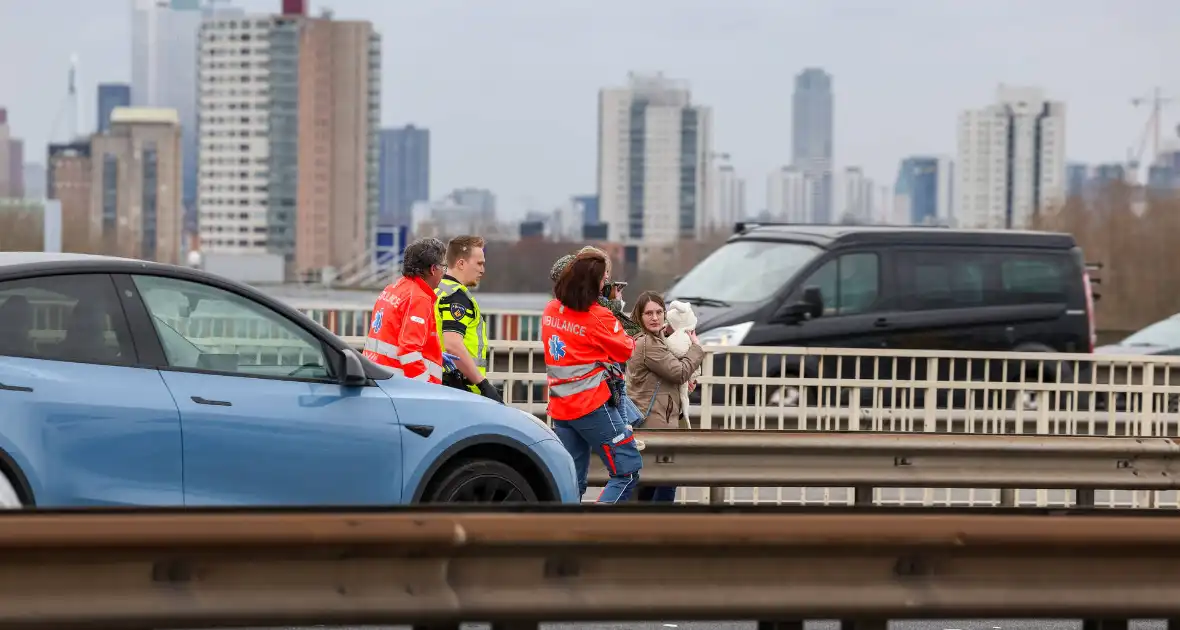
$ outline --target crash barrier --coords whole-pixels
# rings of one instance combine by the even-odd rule
[[[542,621],[759,620],[759,628],[798,627],[803,619],[843,619],[846,627],[884,630],[889,620],[932,618],[1080,618],[1098,624],[1144,618],[1180,619],[1180,528],[1176,517],[1143,514],[901,513],[692,510],[659,511],[606,508],[571,510],[519,508],[475,512],[409,509],[386,512],[244,511],[135,512],[46,514],[14,512],[0,515],[0,629],[267,627],[326,625],[411,625],[416,628],[457,629],[460,622],[491,622],[496,629],[535,630]],[[636,584],[659,585],[660,597],[637,596]]]
[[[852,487],[852,503],[865,506],[877,504],[879,495],[900,488],[990,488],[1000,490],[998,505],[1016,506],[1016,488],[1068,490],[1074,507],[1095,507],[1095,490],[1172,490],[1180,488],[1180,444],[1169,438],[1136,438],[858,433],[806,433],[775,431],[662,431],[640,431],[635,435],[645,444],[641,484],[710,487],[706,500],[713,504],[729,503],[739,488],[778,487]],[[608,478],[604,467],[595,460],[590,480],[601,485]]]

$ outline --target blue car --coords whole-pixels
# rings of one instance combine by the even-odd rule
[[[0,253],[0,508],[103,506],[379,506],[427,502],[578,502],[573,462],[549,427],[530,414],[460,390],[405,379],[372,362],[298,311],[252,288],[199,270],[118,258],[66,254]]]

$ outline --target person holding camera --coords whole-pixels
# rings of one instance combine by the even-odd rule
[[[580,493],[586,491],[590,452],[597,453],[610,477],[596,503],[611,504],[627,501],[635,490],[643,463],[633,433],[619,413],[623,405],[611,383],[623,380],[624,372],[620,367],[631,355],[635,343],[612,312],[598,303],[610,276],[610,259],[600,250],[586,247],[559,271],[554,293],[555,298],[544,308],[540,333],[544,345],[548,392],[548,413],[558,437],[573,459]]]
[[[628,282],[607,280],[597,300],[598,304],[611,312],[622,327],[626,335],[634,340],[643,332],[641,327],[622,311],[626,304],[622,294]],[[616,399],[620,401],[620,412],[626,424],[632,428],[641,426],[645,418],[639,409],[627,394],[626,384],[625,380],[614,379],[608,382]],[[555,283],[568,264],[576,257],[575,253],[558,258],[551,270],[551,280]],[[587,251],[601,251],[591,247],[584,247],[579,253]],[[618,367],[625,372],[626,364],[621,362]],[[637,441],[637,446],[641,451],[643,447],[642,441]]]

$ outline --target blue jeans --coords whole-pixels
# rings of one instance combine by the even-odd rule
[[[558,437],[574,461],[579,487],[579,496],[584,495],[586,490],[590,452],[595,451],[611,476],[595,503],[612,504],[627,501],[637,486],[643,459],[635,444],[633,433],[627,429],[618,409],[605,404],[585,416],[572,420],[553,420],[553,427]]]

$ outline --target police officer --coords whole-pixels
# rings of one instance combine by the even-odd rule
[[[436,290],[439,300],[437,310],[443,333],[443,344],[446,352],[457,357],[456,366],[469,383],[469,389],[473,392],[503,403],[500,393],[486,378],[489,356],[487,327],[478,305],[468,289],[477,287],[485,272],[485,240],[480,236],[466,235],[453,238],[448,244],[446,258],[449,272],[443,278]]]

